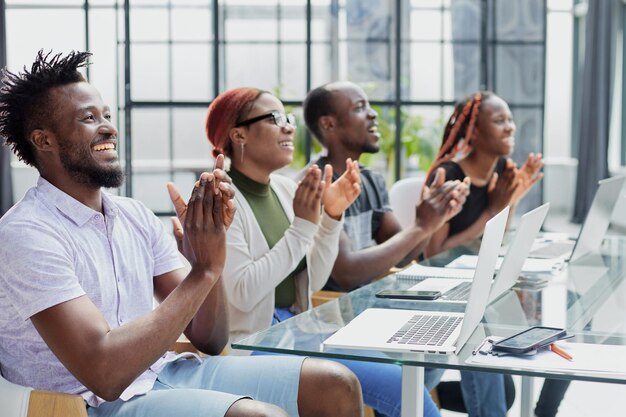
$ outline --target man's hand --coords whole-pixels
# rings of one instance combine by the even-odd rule
[[[222,212],[223,224],[227,230],[232,223],[236,210],[236,205],[234,199],[235,193],[232,187],[232,179],[223,171],[224,157],[220,154],[216,159],[215,168],[212,175],[216,181],[214,187],[214,193],[222,192]],[[184,233],[183,226],[187,214],[188,206],[174,183],[168,181],[167,187],[170,198],[174,206],[177,216],[171,218],[174,235],[176,239],[179,251],[183,254],[182,245]]]
[[[308,170],[304,178],[299,183],[293,201],[293,207],[295,216],[309,221],[316,224],[319,224],[322,194],[324,190],[324,185],[321,179],[321,170],[316,165],[312,165]]]
[[[430,233],[434,232],[450,219],[460,212],[469,192],[469,179],[465,177],[464,181],[455,180],[453,181],[445,181],[445,171],[442,167],[436,170],[435,178],[430,187],[426,186],[422,189],[421,199],[416,208],[416,225]]]
[[[519,185],[512,197],[511,202],[516,203],[522,199],[534,185],[542,179],[544,175],[540,171],[544,164],[543,158],[541,153],[533,154],[535,153],[530,153],[526,161],[522,167],[517,170],[517,178]]]
[[[361,191],[361,181],[358,161],[353,161],[349,157],[346,161],[346,171],[333,183],[332,178],[333,171],[331,165],[327,163],[324,169],[324,192],[322,197],[324,209],[328,215],[336,219],[340,219],[343,213],[356,199]]]
[[[226,248],[225,228],[222,214],[223,210],[222,193],[216,188],[217,182],[213,174],[205,173],[201,174],[200,178],[194,186],[189,202],[186,206],[185,217],[182,223],[182,231],[175,232],[177,239],[181,237],[179,247],[184,255],[193,267],[213,272],[215,277],[220,277],[225,262]]]

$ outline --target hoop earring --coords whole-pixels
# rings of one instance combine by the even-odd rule
[[[240,163],[243,163],[244,158],[245,144],[242,142],[240,145],[241,154],[240,159]]]

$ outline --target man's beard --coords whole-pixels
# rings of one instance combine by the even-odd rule
[[[361,149],[362,153],[366,153],[373,154],[377,153],[380,151],[380,147],[378,143],[367,143],[363,145]]]
[[[72,175],[74,179],[80,183],[96,187],[113,188],[119,187],[123,184],[124,178],[124,174],[119,164],[113,165],[109,168],[98,167],[92,159],[90,154],[83,149],[78,151],[70,146],[61,146],[60,162],[67,172]]]

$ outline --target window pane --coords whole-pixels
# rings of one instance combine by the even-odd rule
[[[495,88],[500,96],[510,103],[523,104],[536,104],[540,105],[543,103],[544,61],[544,48],[541,46],[512,46],[504,45],[502,46],[496,46],[496,55],[495,60],[496,68],[496,73]]]
[[[168,62],[169,58],[168,46],[165,44],[135,44],[131,46],[131,96],[133,101],[169,100],[170,96],[169,89],[169,84],[171,79]]]
[[[208,8],[195,8],[174,8],[171,15],[172,21],[172,34],[171,36],[173,41],[208,41],[213,38],[212,33],[212,14]]]
[[[496,27],[496,39],[500,40],[519,41],[542,41],[544,38],[545,16],[543,5],[543,0],[523,1],[494,0]],[[492,36],[490,32],[489,36]]]
[[[174,166],[178,169],[189,167],[195,167],[194,171],[212,170],[213,162],[211,153],[212,148],[205,134],[205,120],[207,108],[195,108],[191,109],[183,108],[178,109],[173,109],[173,128],[174,136],[173,141],[175,145],[173,150]]]
[[[480,40],[481,18],[481,7],[480,2],[483,0],[467,0],[462,2],[458,1],[451,2],[451,29],[453,40],[471,40],[478,41]]]
[[[272,91],[278,86],[277,67],[277,44],[264,44],[256,45],[253,49],[249,45],[230,44],[226,46],[225,89],[246,86],[251,86]],[[255,71],[251,71],[250,62],[258,63]]]
[[[434,100],[438,101],[442,99],[442,47],[440,43],[412,43],[410,46],[410,59],[411,63],[410,68],[410,99],[422,101],[427,100]]]
[[[66,53],[72,50],[85,51],[85,35],[84,12],[80,9],[6,9],[7,61],[9,67],[15,70],[20,69],[26,64],[29,69],[38,51],[42,49],[46,52],[51,50],[55,53]],[[60,26],[69,30],[59,30]]]
[[[280,39],[284,41],[295,41],[306,42],[306,2],[302,0],[295,1],[294,0],[281,2],[279,18],[280,30]]]
[[[330,1],[321,1],[319,5],[315,6],[312,6],[312,22],[311,24],[312,40],[316,41],[325,40],[329,40],[333,38],[332,32],[337,22],[337,17],[331,13]]]
[[[50,0],[6,0],[5,2],[7,6],[30,6],[35,5],[48,6],[52,5]],[[54,6],[81,6],[84,4],[84,0],[58,0],[54,2]]]
[[[145,168],[141,168],[133,169],[133,174],[132,178],[133,184],[133,198],[143,202],[152,212],[168,212],[173,210],[171,202],[166,187],[166,183],[171,180],[171,176],[168,171],[162,168],[153,168],[155,167]],[[188,194],[191,191],[185,190]]]
[[[410,40],[437,40],[442,38],[442,16],[440,11],[434,11],[418,9],[411,11],[410,31]]]
[[[393,71],[394,65],[394,55],[391,47],[389,43],[380,41],[372,41],[370,42],[348,42],[346,46],[346,50],[340,49],[340,54],[347,53],[345,60],[341,58],[340,62],[347,66],[347,74],[340,66],[340,78],[347,79],[362,84],[367,84],[372,87],[368,92],[370,99],[375,100],[391,100],[395,95],[394,75]]]
[[[281,70],[280,95],[282,99],[289,100],[303,100],[306,95],[306,47],[302,44],[283,44],[281,47]]]
[[[211,46],[208,44],[204,45],[190,44],[173,44],[172,49],[172,99],[183,101],[206,101],[213,98],[212,91],[212,83],[213,71]]]
[[[228,6],[230,2],[226,2],[225,11],[225,20],[224,24],[225,38],[228,42],[239,41],[257,41],[270,40],[274,41],[278,39],[278,35],[277,10],[275,6]]]
[[[163,169],[169,167],[168,161],[170,158],[169,141],[170,123],[170,110],[166,109],[133,109],[132,114],[132,148],[133,170],[135,167],[144,169],[158,167]]]
[[[91,9],[89,13],[89,22],[90,50],[93,54],[92,60],[93,64],[89,67],[90,73],[90,81],[100,92],[104,100],[112,109],[114,119],[117,111],[118,96],[117,92],[118,78],[123,72],[118,75],[117,70],[117,66],[118,60],[117,53],[115,25],[116,13],[114,9]]]
[[[131,8],[130,13],[130,36],[131,42],[144,41],[167,41],[168,37],[168,29],[169,25],[168,18],[168,11],[164,8],[151,8],[147,9],[143,8]]]
[[[480,89],[480,46],[477,44],[454,44],[450,47],[452,51],[451,62],[448,58],[448,53],[450,45],[446,45],[443,50],[446,52],[445,71],[449,71],[448,65],[453,68],[453,87],[451,92],[446,89],[445,99],[457,100]]]
[[[327,44],[313,44],[311,47],[311,82],[313,88],[329,82],[333,79],[337,79],[340,77],[332,77],[332,71],[333,64],[331,54],[331,46]]]

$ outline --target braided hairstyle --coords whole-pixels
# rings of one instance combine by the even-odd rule
[[[89,65],[90,52],[71,52],[64,57],[60,54],[45,53],[40,49],[30,71],[25,66],[22,73],[12,73],[6,68],[1,71],[2,78],[0,92],[0,136],[5,138],[5,142],[22,161],[28,165],[37,166],[36,158],[29,137],[32,131],[48,124],[54,120],[54,110],[50,105],[48,98],[51,89],[69,84],[86,81],[78,69]]]
[[[442,144],[432,165],[427,174],[426,178],[430,178],[432,172],[444,162],[455,159],[457,160],[469,154],[472,149],[472,142],[480,109],[482,103],[494,95],[491,91],[479,91],[458,102],[455,106],[454,112],[449,119],[445,127]]]

